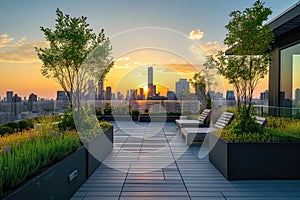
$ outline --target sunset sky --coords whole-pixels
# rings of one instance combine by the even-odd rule
[[[14,0],[10,1],[4,0],[1,4],[0,11],[1,15],[0,24],[0,97],[5,97],[6,91],[11,90],[23,97],[33,92],[40,97],[49,98],[56,98],[56,90],[61,90],[60,86],[53,80],[44,78],[40,73],[41,63],[37,57],[33,47],[41,47],[47,45],[39,26],[53,28],[55,24],[55,12],[57,8],[73,17],[86,16],[91,27],[97,34],[103,27],[107,36],[111,39],[113,50],[113,56],[117,62],[106,78],[105,85],[111,85],[113,92],[120,91],[124,93],[127,89],[134,89],[147,85],[147,68],[153,65],[154,73],[154,82],[163,93],[167,90],[175,90],[175,83],[180,78],[191,78],[194,73],[198,71],[206,55],[215,53],[220,49],[225,49],[223,43],[226,33],[224,26],[229,22],[229,12],[236,10],[243,10],[247,7],[251,7],[255,0],[212,0],[208,1],[200,0],[159,0],[116,0],[112,1],[106,0],[68,0],[52,1]],[[272,19],[297,2],[297,0],[287,0],[283,1],[265,0],[265,5],[273,10]],[[262,90],[268,89],[267,78],[259,86],[255,94],[256,98]],[[230,88],[220,77],[215,77],[221,81],[217,89],[221,91]]]

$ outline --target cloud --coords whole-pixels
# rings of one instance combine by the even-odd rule
[[[217,41],[212,41],[214,42],[208,42],[204,44],[201,44],[202,49],[208,54],[211,55],[216,55],[220,50],[224,51],[226,50],[226,46],[222,45]]]
[[[1,34],[0,37],[0,48],[7,46],[7,44],[8,44],[13,41],[15,40],[15,39],[9,36],[7,35],[9,34]]]
[[[134,64],[137,65],[141,65],[141,62],[137,61],[135,61]]]
[[[163,67],[163,71],[166,72],[176,72],[180,73],[195,72],[197,71],[198,66],[186,63],[187,64],[176,64],[170,63],[172,64],[164,64]]]
[[[188,38],[195,41],[199,40],[204,37],[204,32],[202,32],[198,29],[196,30],[194,30],[189,33],[189,37]]]
[[[120,57],[116,59],[116,62],[125,61],[129,61],[130,59],[130,57],[126,56],[128,57]]]
[[[195,55],[198,61],[200,61],[200,63],[204,63],[205,62],[205,58],[207,55],[211,55],[215,56],[218,52],[218,51],[222,50],[224,51],[226,50],[226,46],[222,45],[217,41],[212,41],[214,42],[208,42],[203,44],[195,43],[194,44],[190,46],[189,50]]]
[[[35,47],[44,47],[48,46],[48,42],[44,41],[42,42],[24,43],[25,39],[26,38],[20,38],[16,43],[9,45],[9,48],[4,50],[0,50],[0,62],[15,63],[24,63],[41,62],[39,59],[35,50]]]

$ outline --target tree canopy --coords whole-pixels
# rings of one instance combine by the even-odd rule
[[[49,47],[41,48],[36,48],[37,53],[39,58],[43,63],[41,70],[41,74],[47,78],[51,78],[58,82],[67,94],[70,102],[72,101],[72,95],[77,83],[82,80],[77,77],[79,72],[81,69],[84,62],[88,57],[92,57],[92,59],[85,63],[86,71],[91,72],[90,76],[98,79],[103,80],[105,76],[113,65],[113,61],[111,53],[112,48],[111,47],[109,38],[105,36],[103,28],[98,35],[95,34],[87,22],[87,17],[71,17],[68,15],[63,14],[63,12],[58,9],[56,11],[56,22],[55,27],[53,30],[49,28],[41,27],[40,28],[49,44]],[[90,66],[86,64],[90,62]]]
[[[231,18],[228,24],[225,26],[228,31],[224,43],[229,49],[226,53],[221,51],[218,53],[216,62],[219,73],[225,77],[234,86],[237,97],[237,108],[243,120],[242,132],[246,131],[247,120],[251,118],[250,114],[252,103],[253,93],[258,84],[260,79],[265,77],[268,72],[269,64],[271,60],[271,56],[270,51],[272,46],[273,38],[274,37],[271,29],[264,23],[272,12],[270,8],[266,8],[260,0],[257,0],[251,8],[247,8],[243,11],[234,11],[229,14]]]

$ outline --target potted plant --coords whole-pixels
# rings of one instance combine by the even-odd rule
[[[140,112],[139,110],[132,110],[131,114],[133,122],[134,121],[138,121],[139,116]]]
[[[105,119],[105,116],[103,116],[101,107],[99,106],[95,106],[95,112],[98,119],[100,121]]]
[[[139,120],[141,122],[150,122],[151,120],[150,116],[149,115],[149,109],[146,108],[144,111],[144,113],[140,115]]]

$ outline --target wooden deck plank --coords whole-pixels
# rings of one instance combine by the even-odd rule
[[[227,181],[209,161],[207,156],[203,158],[198,157],[199,153],[200,145],[195,145],[188,148],[176,129],[176,123],[165,123],[159,131],[160,123],[154,123],[154,129],[157,134],[151,135],[151,126],[143,124],[132,128],[129,123],[124,122],[120,122],[122,126],[114,135],[115,139],[114,148],[106,161],[109,166],[101,165],[89,179],[81,187],[73,196],[71,200],[91,200],[95,199],[126,200],[138,199],[157,200],[163,199],[182,200],[195,200],[199,199],[216,200],[241,200],[245,199],[249,200],[268,199],[300,199],[300,180],[284,180],[278,181],[274,180],[246,181]],[[115,127],[120,123],[118,122]]]

